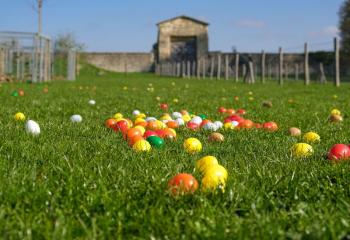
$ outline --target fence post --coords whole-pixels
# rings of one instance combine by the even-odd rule
[[[219,55],[216,57],[218,57],[218,61],[217,74],[217,80],[220,80],[221,76],[221,54],[217,54]]]
[[[282,85],[283,85],[283,51],[281,46],[279,49],[279,69],[278,73],[279,77],[278,76],[279,80],[279,84]]]
[[[197,79],[200,79],[200,71],[201,63],[201,59],[198,59],[197,62],[196,67],[196,71]]]
[[[339,42],[338,38],[334,38],[334,46],[335,58],[334,81],[335,86],[338,87],[340,86],[340,55],[339,46]]]
[[[206,79],[206,58],[203,58],[203,67],[202,71],[203,79]]]
[[[248,68],[249,66],[249,74],[250,74],[249,78],[248,83],[255,83],[255,77],[254,70],[254,66],[252,61],[249,61]]]
[[[187,78],[191,78],[191,64],[189,60],[187,62]]]
[[[211,58],[210,73],[210,79],[213,79],[214,71],[214,59],[212,56]]]
[[[304,77],[305,85],[309,85],[310,81],[309,66],[309,58],[308,45],[306,42],[304,48],[305,51],[304,56],[305,54],[304,59],[304,72],[305,76]]]
[[[239,78],[239,53],[236,53],[235,60],[235,82],[238,82]]]
[[[265,83],[265,65],[266,55],[264,50],[262,51],[261,62],[261,82],[264,83]]]
[[[325,83],[327,82],[324,70],[324,66],[322,62],[321,61],[319,66],[320,70],[320,81],[321,83]]]
[[[229,78],[229,57],[227,53],[225,56],[225,80],[228,80]]]
[[[295,63],[295,80],[298,81],[299,79],[299,64],[297,63]]]

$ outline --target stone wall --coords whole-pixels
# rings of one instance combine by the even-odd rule
[[[116,72],[150,72],[154,70],[154,57],[153,53],[108,53],[89,52],[81,54],[80,59],[92,65],[105,70]]]

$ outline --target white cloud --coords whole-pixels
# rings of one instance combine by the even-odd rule
[[[338,35],[340,31],[339,30],[337,26],[328,26],[323,29],[319,31],[311,32],[310,35],[312,37],[334,37]]]
[[[247,19],[243,20],[241,20],[234,23],[234,24],[236,27],[245,28],[251,28],[260,29],[265,27],[266,26],[265,22],[257,20]]]

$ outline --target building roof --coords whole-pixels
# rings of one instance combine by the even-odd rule
[[[187,16],[183,15],[181,16],[176,17],[166,20],[162,21],[157,24],[158,26],[165,23],[173,21],[179,19],[184,19],[195,22],[199,24],[208,26],[210,24],[208,23],[194,18]]]

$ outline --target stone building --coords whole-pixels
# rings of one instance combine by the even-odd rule
[[[158,62],[171,61],[195,61],[203,56],[208,54],[208,23],[186,16],[180,16],[167,20],[163,21],[157,24],[158,28],[158,41],[156,47],[156,58]]]

